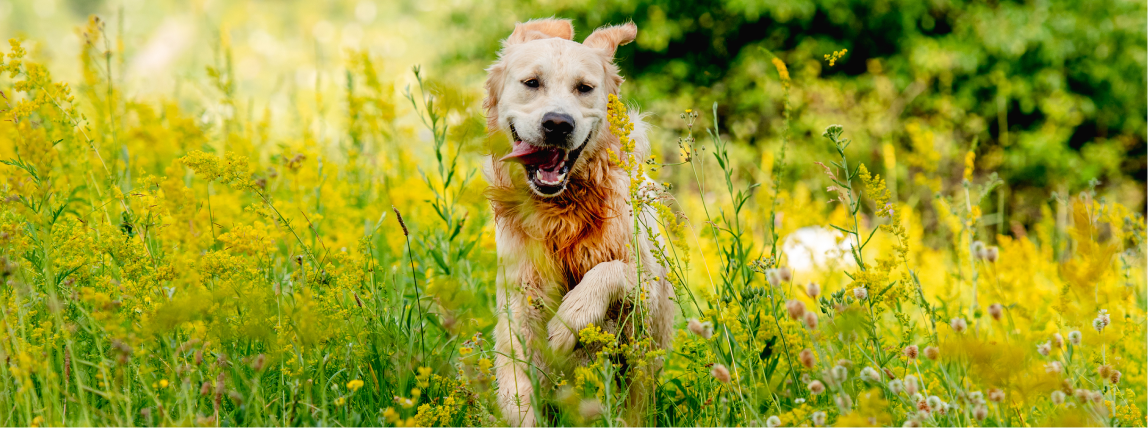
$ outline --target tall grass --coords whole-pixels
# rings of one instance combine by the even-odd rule
[[[472,91],[434,80],[418,67],[400,99],[368,52],[348,52],[342,93],[319,94],[340,106],[339,138],[326,140],[315,111],[301,108],[283,121],[236,91],[225,40],[208,75],[215,99],[194,109],[173,100],[135,100],[117,81],[116,54],[97,19],[82,31],[84,81],[75,89],[54,79],[13,40],[4,61],[0,223],[1,327],[0,423],[14,425],[504,425],[495,401],[493,329],[496,264],[491,216],[476,175],[484,143],[506,144],[485,134]],[[639,159],[629,145],[616,158],[633,176],[630,207],[657,213],[657,225],[635,218],[636,240],[658,231],[665,236],[656,255],[678,295],[674,346],[660,351],[641,335],[613,334],[595,325],[579,333],[584,345],[601,347],[594,361],[569,373],[536,373],[539,421],[557,425],[617,425],[625,421],[630,387],[648,385],[654,392],[641,423],[653,425],[1145,425],[1145,223],[1144,216],[1086,191],[1045,206],[1043,220],[1021,233],[991,235],[983,225],[982,202],[1004,183],[980,170],[970,154],[961,181],[946,185],[943,170],[913,167],[919,178],[900,177],[895,164],[877,169],[855,161],[845,126],[828,126],[821,140],[788,135],[768,169],[746,161],[764,155],[718,128],[718,107],[703,115],[686,109],[678,144],[655,146],[655,159]],[[792,238],[809,228],[820,230],[845,251],[823,266],[797,270]],[[786,144],[826,144],[838,156],[821,165],[786,163]],[[785,181],[793,169],[825,170],[821,181]],[[636,310],[625,321],[642,326],[641,289],[627,298]],[[615,99],[611,115],[625,134],[624,107]],[[797,85],[777,58],[778,85]],[[920,195],[927,198],[900,201],[887,185]],[[643,174],[668,179],[664,184],[642,181]],[[936,212],[936,221],[926,224],[921,212]],[[632,367],[663,367],[660,372],[622,369]]]

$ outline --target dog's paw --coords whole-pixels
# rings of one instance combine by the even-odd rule
[[[588,293],[588,288],[576,289],[566,295],[554,316],[548,323],[548,336],[551,349],[560,354],[568,353],[573,350],[578,340],[578,333],[590,324],[600,325],[604,319],[609,303],[599,295]]]

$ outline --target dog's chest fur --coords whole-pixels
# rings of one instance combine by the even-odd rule
[[[566,190],[558,197],[538,198],[530,196],[528,189],[519,189],[517,183],[502,188],[492,187],[488,194],[497,219],[503,227],[502,232],[508,240],[517,241],[541,281],[558,286],[557,294],[562,295],[581,281],[584,274],[599,263],[617,260],[629,262],[633,259],[632,249],[628,247],[633,230],[631,213],[626,194],[622,191],[628,183],[620,169],[610,166],[604,156],[596,156],[581,177],[572,178]],[[508,176],[507,180],[499,184],[511,184]]]

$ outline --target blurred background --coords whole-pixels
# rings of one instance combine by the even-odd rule
[[[710,106],[717,102],[718,126],[740,150],[739,165],[749,180],[805,182],[821,173],[811,162],[827,158],[833,149],[819,136],[827,124],[841,123],[856,142],[852,153],[889,179],[891,190],[904,189],[897,197],[914,205],[929,196],[928,185],[959,186],[968,149],[976,152],[976,176],[996,173],[1006,183],[984,204],[986,232],[1015,234],[1055,204],[1054,195],[1076,194],[1098,181],[1098,194],[1145,212],[1146,143],[1146,7],[1143,1],[782,0],[612,1],[464,1],[458,0],[293,2],[289,1],[0,0],[0,34],[27,39],[32,58],[44,61],[58,80],[80,82],[81,28],[92,14],[102,18],[116,55],[111,66],[113,81],[131,82],[120,89],[130,97],[176,99],[187,112],[220,109],[206,67],[232,67],[239,110],[269,112],[272,123],[308,116],[305,126],[322,142],[340,144],[337,122],[345,104],[328,96],[346,86],[349,51],[365,50],[375,57],[378,76],[394,85],[398,125],[416,129],[416,119],[400,94],[414,79],[411,67],[417,63],[438,91],[452,93],[454,123],[481,128],[481,88],[487,67],[516,21],[553,16],[573,18],[579,41],[595,27],[632,20],[640,29],[636,43],[620,49],[617,57],[625,77],[623,99],[650,113],[659,160],[677,161],[677,140],[685,126],[678,115],[687,108],[702,111],[703,127],[711,126]],[[792,78],[793,138],[786,169],[772,170],[782,130],[782,89],[770,52],[787,62]],[[463,149],[477,155],[491,151],[490,143],[471,137]],[[937,171],[949,182],[929,184],[920,172]],[[298,126],[272,126],[272,134],[298,133]],[[825,57],[843,49],[847,52],[831,64]],[[930,204],[918,204],[928,225]],[[301,108],[315,115],[292,115]]]

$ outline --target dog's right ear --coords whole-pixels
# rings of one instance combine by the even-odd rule
[[[571,20],[567,19],[546,18],[544,19],[538,19],[516,24],[514,31],[505,41],[504,45],[511,45],[540,39],[551,38],[560,38],[572,41],[574,33],[573,25]]]

